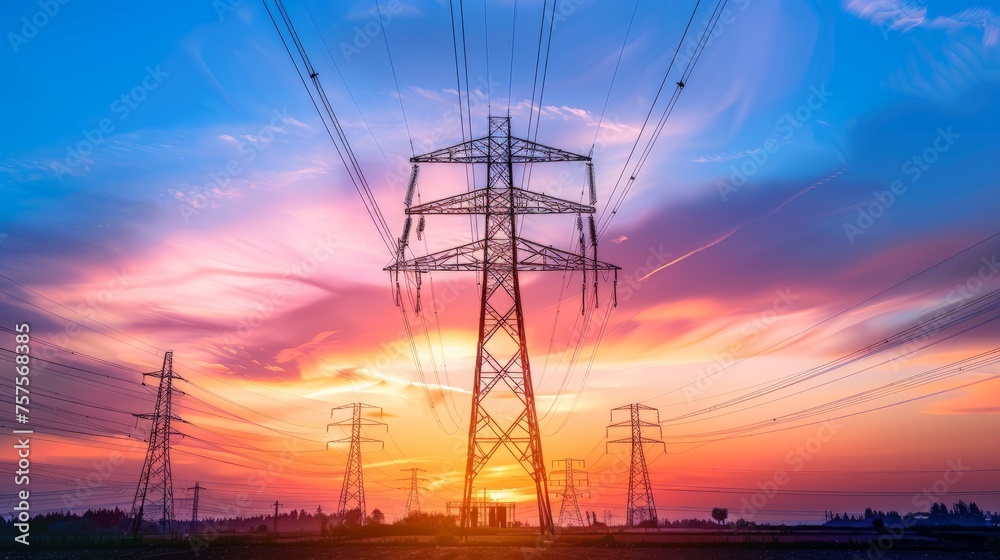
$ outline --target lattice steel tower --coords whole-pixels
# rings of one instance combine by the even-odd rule
[[[199,505],[200,491],[206,489],[200,485],[200,482],[196,482],[195,486],[187,489],[194,491],[192,504],[191,525],[190,532],[192,535],[197,534],[199,522]]]
[[[171,421],[183,421],[172,413],[172,396],[174,392],[182,393],[172,387],[173,380],[185,380],[174,372],[172,366],[173,356],[172,351],[166,351],[161,371],[142,374],[148,376],[159,378],[156,402],[153,414],[134,414],[138,418],[148,419],[152,421],[147,450],[131,511],[129,531],[134,535],[139,534],[144,520],[150,512],[160,525],[163,533],[174,534],[174,502],[170,460],[170,451]]]
[[[367,515],[362,467],[361,443],[373,443],[384,444],[381,440],[361,436],[361,426],[386,426],[386,424],[363,417],[364,409],[373,409],[378,410],[381,417],[381,407],[360,403],[351,404],[331,408],[331,419],[337,410],[352,409],[352,420],[343,420],[330,423],[327,427],[350,425],[350,437],[336,440],[329,441],[328,446],[332,443],[346,443],[350,444],[343,482],[338,504],[337,517],[338,523],[343,524],[347,521],[349,513],[357,509],[360,514],[359,524],[364,525]]]
[[[417,475],[421,472],[426,472],[425,469],[415,468],[401,469],[402,471],[411,473],[410,478],[400,480],[410,481],[409,492],[406,505],[405,513],[404,517],[408,517],[413,513],[420,513],[419,490],[419,482],[428,480]]]
[[[475,522],[471,516],[472,490],[476,476],[500,447],[506,447],[527,471],[535,484],[541,532],[552,534],[553,524],[528,357],[518,272],[583,270],[585,287],[588,270],[596,287],[598,271],[614,272],[616,281],[618,267],[596,260],[597,241],[593,217],[596,195],[590,158],[510,136],[510,117],[489,117],[488,136],[411,158],[412,163],[486,164],[486,187],[411,208],[418,168],[415,164],[406,197],[407,215],[395,262],[385,268],[396,275],[397,294],[399,289],[399,272],[414,272],[419,291],[420,275],[434,271],[482,271],[481,303],[475,375],[473,389],[461,523],[463,530]],[[419,235],[424,229],[423,214],[480,214],[485,216],[483,238],[457,247],[409,259],[404,258],[414,214],[422,216],[416,228]],[[586,162],[591,205],[579,204],[513,186],[514,165],[548,162]],[[579,255],[519,237],[517,229],[519,214],[577,214],[581,241],[584,237],[581,215],[589,214],[592,256],[584,242]],[[509,416],[490,413],[490,397],[500,400],[513,394],[518,406]]]
[[[553,470],[550,477],[553,487],[561,487],[562,491],[556,491],[557,495],[562,494],[563,498],[559,515],[558,526],[562,527],[579,526],[585,526],[580,512],[578,498],[590,495],[588,490],[579,490],[578,486],[587,486],[589,482],[588,473],[574,468],[578,466],[582,469],[585,465],[584,460],[568,458],[553,461]],[[559,463],[563,464],[562,468],[557,467]]]
[[[630,428],[630,438],[609,440],[608,444],[626,443],[631,445],[631,455],[626,513],[626,527],[635,527],[646,521],[651,521],[654,527],[658,522],[644,451],[644,444],[657,444],[665,446],[662,440],[644,437],[643,432],[644,428],[656,428],[662,438],[662,432],[657,409],[640,404],[636,403],[616,408],[611,411],[611,423],[607,428],[607,437],[613,428]],[[614,412],[629,410],[629,420],[614,423]],[[655,415],[655,422],[643,420],[641,416],[644,411]]]

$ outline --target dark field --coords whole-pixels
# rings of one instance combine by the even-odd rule
[[[822,560],[866,558],[865,551],[796,549],[778,550],[752,549],[687,548],[658,547],[654,548],[597,548],[563,547],[542,549],[511,547],[438,547],[413,546],[301,547],[280,545],[271,547],[227,546],[212,547],[202,551],[196,557],[189,549],[153,548],[138,550],[71,550],[6,553],[4,559],[74,560],[137,559],[155,558],[161,560],[196,558],[208,560],[275,560],[279,559],[310,560],[361,560],[365,559],[434,560],[521,560],[540,559],[567,560],[629,559],[718,560],[790,560],[809,559]],[[879,557],[885,560],[927,560],[950,559],[986,560],[1000,559],[999,552],[890,551]]]
[[[390,537],[360,541],[321,541],[306,539],[297,542],[237,541],[215,541],[196,552],[186,542],[131,544],[124,546],[97,546],[92,544],[54,541],[15,548],[6,542],[0,551],[2,559],[63,560],[147,559],[169,560],[195,558],[209,560],[360,560],[364,559],[423,560],[590,560],[609,559],[736,560],[817,560],[850,559],[881,560],[932,560],[945,559],[1000,560],[1000,545],[996,535],[990,533],[960,534],[910,535],[898,540],[883,538],[881,547],[875,545],[878,534],[859,532],[815,532],[794,534],[752,534],[734,535],[715,532],[641,533],[605,535],[585,534],[560,535],[554,542],[539,543],[534,535],[516,534],[471,537],[467,544],[439,544],[434,537]]]
[[[805,549],[773,551],[761,550],[685,549],[657,548],[635,549],[591,549],[569,548],[537,551],[512,548],[391,547],[337,548],[322,550],[291,548],[221,548],[205,551],[196,557],[190,552],[167,549],[150,549],[143,551],[115,551],[103,550],[24,553],[11,553],[4,558],[17,559],[23,558],[61,560],[138,559],[153,558],[164,560],[195,558],[210,560],[269,560],[273,559],[332,560],[392,559],[409,560],[425,559],[432,560],[525,560],[530,558],[561,560],[633,559],[714,560],[791,560],[806,559],[825,560],[861,558],[866,557],[856,552],[840,550],[809,550]],[[888,551],[881,558],[888,560],[930,560],[947,559],[990,560],[1000,558],[997,552],[950,552]]]

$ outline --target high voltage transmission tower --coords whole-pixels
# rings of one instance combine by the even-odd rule
[[[282,504],[276,500],[273,505],[274,505],[274,514],[273,529],[273,533],[277,536],[278,529],[277,531],[279,512],[279,508]]]
[[[562,494],[563,498],[559,515],[558,526],[562,527],[579,526],[585,526],[580,511],[578,497],[589,496],[589,490],[578,490],[578,486],[587,486],[589,482],[588,473],[574,468],[578,466],[582,469],[585,465],[584,460],[568,458],[553,461],[553,470],[551,474],[551,481],[554,487],[561,487],[562,491],[557,491],[557,495]],[[563,464],[562,468],[557,467],[559,463]]]
[[[171,421],[183,421],[172,413],[172,396],[174,392],[182,393],[172,386],[173,380],[186,381],[174,372],[172,367],[173,355],[172,351],[166,351],[161,371],[142,374],[160,379],[153,414],[134,414],[138,418],[148,419],[152,421],[146,454],[131,510],[129,532],[136,536],[140,531],[144,520],[150,512],[160,525],[164,534],[174,534],[174,502],[170,458]]]
[[[596,197],[591,158],[510,136],[510,117],[488,117],[488,136],[410,158],[412,163],[486,164],[486,187],[424,204],[411,206],[419,168],[414,166],[405,200],[407,217],[397,248],[397,259],[385,269],[395,274],[396,294],[399,302],[399,272],[410,272],[416,275],[417,299],[415,310],[419,312],[420,275],[434,271],[482,271],[481,302],[475,376],[472,389],[472,401],[461,522],[463,531],[476,522],[472,513],[472,488],[476,477],[499,448],[506,447],[530,475],[535,485],[541,533],[552,534],[553,524],[527,349],[519,280],[520,271],[582,271],[586,288],[588,271],[596,288],[599,271],[613,272],[616,284],[619,267],[596,260],[597,242],[593,216]],[[423,214],[485,214],[483,237],[467,244],[407,260],[405,256],[414,214],[421,216],[416,232],[423,232]],[[586,162],[591,205],[579,204],[513,186],[514,165],[548,162]],[[525,214],[563,214],[576,214],[581,243],[579,255],[518,236],[518,216]],[[517,408],[498,415],[498,403],[509,404],[511,393],[516,398]],[[585,243],[581,215],[589,215],[590,250]]]
[[[198,513],[200,492],[205,487],[201,487],[199,482],[196,482],[195,486],[187,489],[194,491],[192,506],[191,523],[191,527],[190,532],[192,535],[197,534],[198,526]]]
[[[350,425],[350,437],[336,440],[329,441],[328,446],[332,443],[349,443],[349,452],[338,505],[337,516],[337,522],[342,525],[347,523],[350,515],[356,511],[359,516],[358,524],[364,525],[367,515],[362,467],[361,443],[383,443],[383,441],[361,436],[361,426],[386,426],[386,424],[363,417],[364,409],[373,409],[378,410],[381,417],[381,407],[360,403],[351,404],[331,408],[331,419],[337,410],[352,409],[352,420],[342,420],[328,424],[328,427]]]
[[[411,473],[410,478],[399,480],[410,481],[409,493],[407,499],[405,513],[404,517],[408,517],[413,513],[420,513],[419,492],[419,482],[428,480],[425,478],[420,478],[418,475],[419,472],[426,472],[426,470],[418,468],[411,468],[407,469],[401,469],[401,471]]]
[[[617,444],[626,443],[631,445],[631,454],[626,513],[626,527],[630,528],[645,524],[656,526],[658,522],[644,451],[644,445],[651,444],[665,445],[662,440],[644,437],[643,432],[644,428],[656,428],[662,438],[662,432],[657,409],[636,403],[616,408],[611,411],[611,423],[607,428],[608,438],[612,428],[630,428],[630,438],[609,440],[607,444]],[[629,410],[629,420],[614,423],[614,412]],[[655,422],[642,420],[642,412],[655,414]]]

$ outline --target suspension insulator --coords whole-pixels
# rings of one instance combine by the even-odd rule
[[[589,229],[591,246],[596,248],[597,244],[597,234],[595,221],[593,215],[588,215],[588,221]]]
[[[421,290],[422,280],[421,273],[417,272],[416,275],[416,299],[414,313],[419,315],[421,311]]]
[[[617,296],[618,274],[618,269],[615,269],[614,272],[613,296],[613,306],[617,308],[618,302]]]
[[[586,163],[587,171],[587,177],[590,199],[590,205],[592,206],[597,203],[597,195],[596,188],[595,175],[594,168],[592,163]]]
[[[419,166],[414,164],[411,174],[407,191],[404,202],[406,207],[408,208],[411,206],[416,186]]]
[[[412,217],[408,215],[405,220],[403,232],[402,236],[399,241],[399,251],[402,252],[408,245],[411,227],[412,225]]]

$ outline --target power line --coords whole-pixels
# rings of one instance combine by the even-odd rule
[[[284,24],[292,42],[295,46],[304,69],[304,75],[283,33],[266,0],[262,0],[269,17],[317,113],[365,207],[366,211],[390,254],[394,253],[393,237],[364,174],[319,79],[319,75],[313,66],[285,9],[282,0],[273,0],[277,11]],[[305,75],[311,79],[315,91],[315,95],[306,82]]]
[[[860,301],[804,329],[744,358],[735,361],[720,369],[717,373],[725,371],[749,359],[775,349],[791,341],[796,340],[804,334],[870,302],[934,269],[968,251],[1000,236],[1000,232],[997,232],[955,253],[932,265],[906,277],[899,281]],[[697,380],[665,392],[657,394],[642,401],[646,403],[682,390],[695,384]]]

